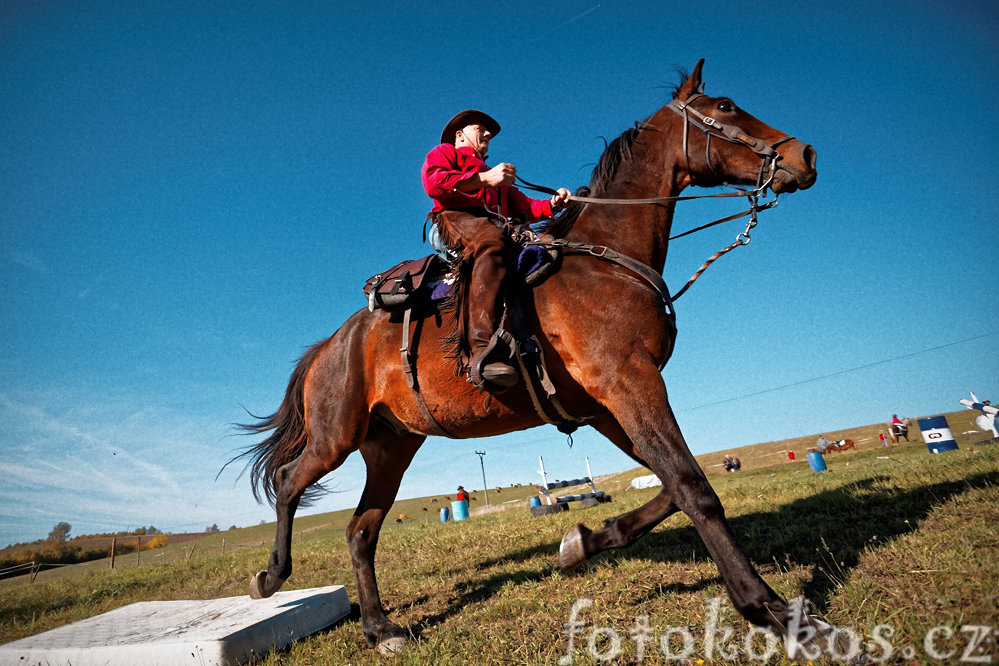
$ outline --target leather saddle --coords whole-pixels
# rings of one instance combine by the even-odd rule
[[[388,269],[377,274],[368,279],[362,289],[367,298],[369,310],[382,309],[389,312],[398,312],[443,298],[449,291],[448,275],[453,269],[436,254],[413,260],[405,260]]]
[[[393,313],[442,301],[447,298],[457,279],[456,267],[448,263],[438,253],[418,259],[402,261],[392,267],[369,278],[361,289],[367,298],[369,311],[380,309]],[[523,285],[530,288],[539,284],[556,269],[559,256],[538,245],[528,245],[520,248],[514,267],[517,276]]]
[[[407,260],[369,278],[363,288],[368,300],[369,310],[382,309],[401,319],[401,367],[431,432],[439,436],[454,437],[436,419],[427,405],[420,390],[417,376],[415,346],[426,313],[437,309],[451,294],[458,281],[459,268],[437,255],[430,255],[416,260]],[[502,342],[509,351],[513,364],[518,366],[535,410],[544,421],[555,425],[563,432],[570,435],[580,425],[581,420],[569,414],[562,406],[557,396],[555,387],[548,375],[540,345],[528,327],[515,288],[503,295],[504,307],[499,329],[493,336],[495,342]],[[520,288],[532,289],[560,268],[561,252],[537,245],[521,245],[513,266]],[[415,320],[416,328],[412,332],[410,323]]]

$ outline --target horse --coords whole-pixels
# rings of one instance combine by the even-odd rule
[[[718,498],[688,448],[669,402],[661,371],[672,349],[676,331],[667,297],[630,268],[599,255],[610,248],[662,279],[677,194],[689,186],[759,185],[761,180],[777,195],[810,188],[817,178],[815,149],[753,117],[728,98],[703,94],[702,59],[675,90],[671,101],[610,143],[595,167],[588,194],[605,202],[572,201],[571,224],[551,227],[557,237],[603,250],[564,254],[560,269],[520,298],[547,364],[547,371],[567,413],[599,432],[639,464],[651,469],[664,483],[658,495],[641,507],[605,521],[605,527],[593,532],[580,523],[565,534],[559,549],[559,566],[570,571],[604,550],[628,546],[678,510],[687,514],[717,565],[735,609],[754,624],[784,629],[795,610],[764,582],[738,544]],[[364,638],[383,655],[401,651],[409,633],[385,616],[375,576],[375,553],[380,530],[412,458],[429,434],[440,434],[427,414],[453,438],[493,436],[543,425],[523,382],[490,398],[453,371],[444,342],[453,330],[436,314],[422,319],[418,375],[420,394],[413,392],[399,365],[399,341],[403,323],[384,311],[363,309],[352,315],[332,336],[311,346],[298,361],[277,412],[244,426],[250,433],[271,434],[235,457],[245,459],[257,500],[262,492],[276,509],[276,536],[266,569],[251,576],[249,595],[258,599],[273,595],[291,574],[292,523],[297,508],[321,488],[319,481],[359,450],[367,468],[364,490],[346,529]],[[618,200],[653,198],[659,203],[629,205]]]
[[[889,424],[889,435],[893,443],[898,443],[900,438],[904,438],[907,442],[909,441],[908,434],[908,427],[910,419],[906,418],[897,423],[893,422]]]
[[[822,452],[823,453],[834,451],[858,450],[855,442],[850,439],[844,439],[837,442],[829,443]]]

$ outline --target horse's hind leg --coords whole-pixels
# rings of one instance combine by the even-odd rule
[[[407,632],[388,619],[382,607],[375,574],[374,559],[380,530],[385,518],[395,499],[403,476],[413,457],[426,438],[421,435],[383,435],[379,437],[371,437],[362,444],[361,449],[367,468],[366,483],[360,502],[347,528],[347,539],[357,585],[363,632],[369,645],[376,646],[383,655],[398,652],[407,641]]]
[[[651,500],[639,508],[618,516],[605,520],[603,528],[594,532],[579,523],[564,535],[559,552],[559,565],[564,570],[572,570],[596,554],[608,549],[626,547],[653,529],[666,518],[679,509],[665,488]],[[648,466],[639,456],[632,442],[616,422],[609,416],[606,423],[593,424],[597,430],[643,466]]]
[[[292,566],[290,550],[291,546],[293,519],[301,498],[305,491],[329,472],[340,466],[356,446],[331,447],[323,450],[313,440],[297,459],[281,467],[275,475],[275,505],[277,520],[275,540],[266,570],[260,571],[251,579],[249,593],[252,598],[266,598],[274,594],[291,574]]]

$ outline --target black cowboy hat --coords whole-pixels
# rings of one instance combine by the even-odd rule
[[[481,124],[494,136],[498,134],[501,128],[498,122],[486,113],[475,109],[466,109],[458,113],[449,120],[442,131],[441,139],[441,143],[447,143],[454,144],[456,132],[469,125],[476,124]]]

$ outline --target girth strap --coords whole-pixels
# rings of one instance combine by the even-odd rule
[[[570,434],[588,419],[575,417],[567,412],[558,398],[556,390],[547,372],[542,352],[535,336],[531,335],[525,340],[527,349],[515,336],[505,329],[500,329],[496,334],[510,348],[517,362],[534,410],[541,420],[556,427],[565,434]],[[557,414],[557,418],[552,418],[544,408],[541,397],[535,385],[535,374],[545,394],[545,398]],[[528,359],[532,360],[529,367]]]
[[[435,418],[429,409],[419,389],[415,359],[410,350],[410,332],[412,308],[407,308],[403,314],[402,337],[402,345],[400,351],[402,367],[406,377],[407,382],[413,393],[419,408],[433,434],[444,437],[455,438]],[[423,319],[419,318],[416,323],[416,329],[413,335],[414,341],[418,339]]]
[[[567,251],[584,252],[592,256],[611,261],[628,269],[637,274],[648,282],[661,298],[667,314],[667,319],[672,330],[670,348],[659,366],[660,371],[664,368],[672,354],[676,333],[676,317],[673,305],[674,298],[670,294],[669,290],[662,275],[647,265],[633,258],[605,246],[597,246],[584,243],[568,241],[561,239],[555,239],[550,241],[535,243],[546,247],[555,247],[562,248]]]

